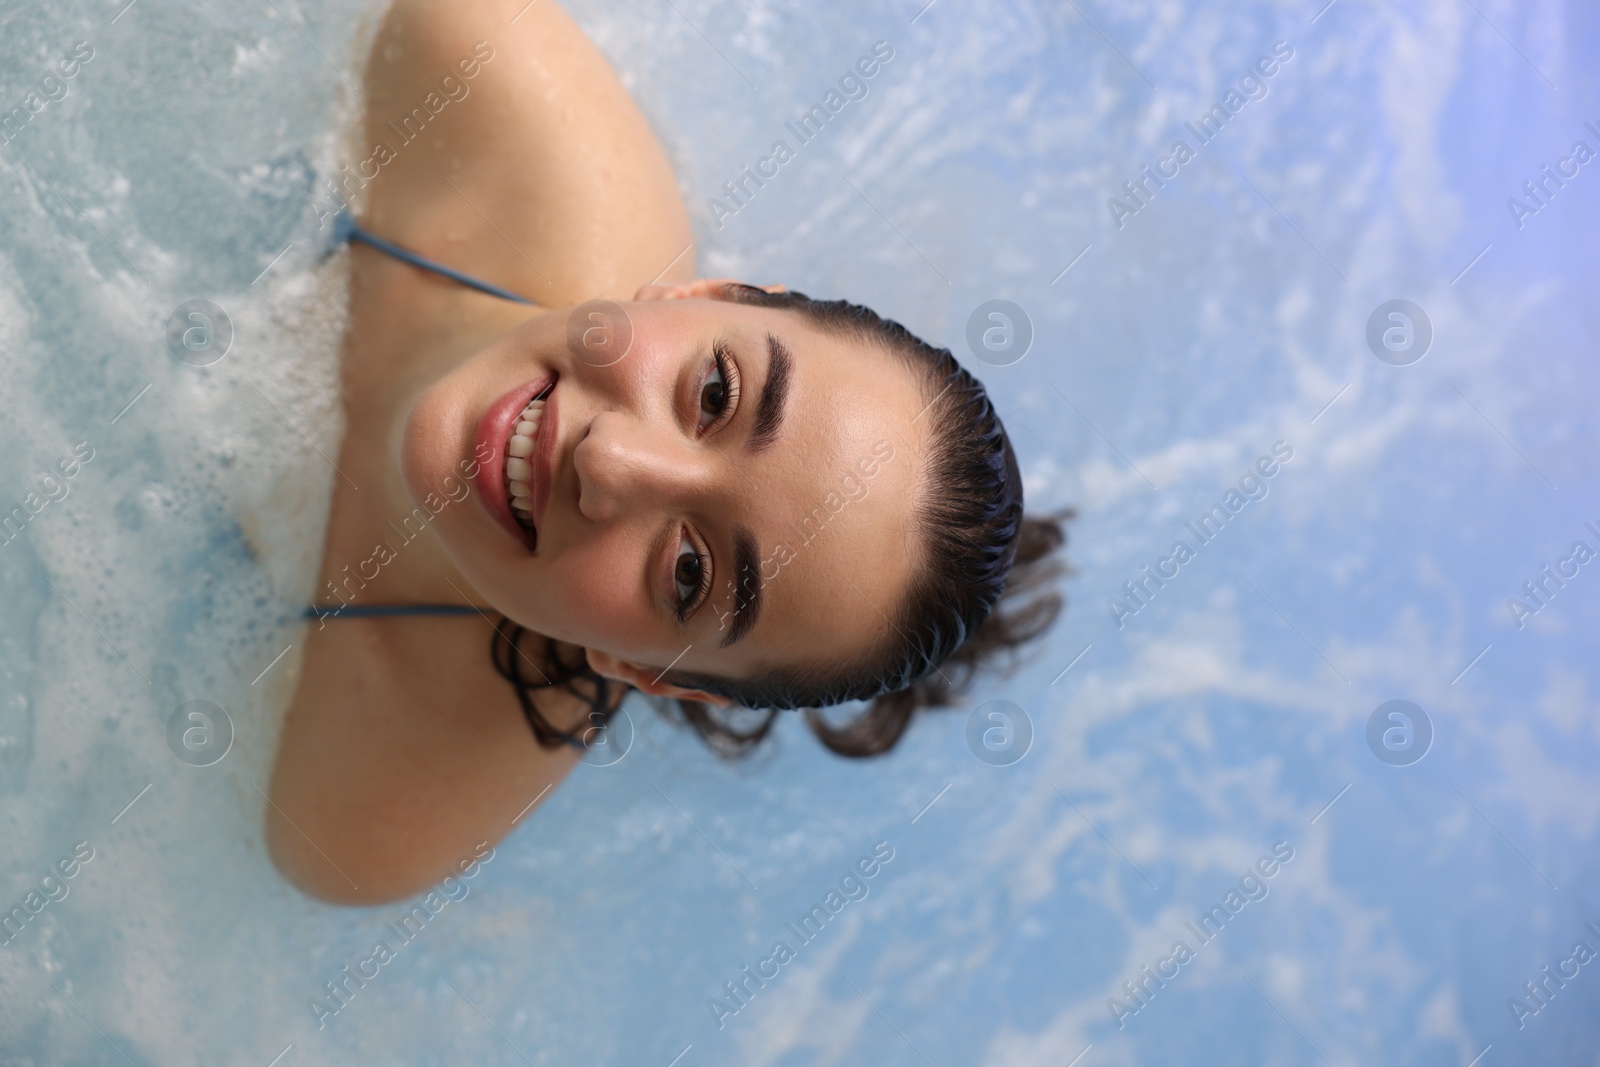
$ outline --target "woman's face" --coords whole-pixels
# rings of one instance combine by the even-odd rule
[[[442,509],[432,524],[452,561],[489,604],[533,631],[583,646],[598,670],[654,692],[678,693],[660,679],[668,669],[742,679],[774,667],[845,665],[880,645],[919,552],[912,517],[928,427],[919,383],[899,361],[873,347],[819,332],[796,313],[718,300],[714,284],[641,289],[642,299],[590,315],[593,305],[541,314],[489,346],[436,383],[411,410],[402,445],[402,474],[409,494],[419,503],[450,476],[477,466],[472,501]],[[528,453],[511,466],[534,529],[514,517],[507,477],[507,451]],[[537,419],[519,419],[531,399],[546,395]]]

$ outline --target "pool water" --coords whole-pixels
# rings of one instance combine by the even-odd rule
[[[911,3],[573,3],[668,145],[696,222],[701,270],[866,302],[955,352],[989,383],[1021,456],[1031,505],[1074,508],[1069,612],[1013,677],[983,679],[960,707],[921,719],[889,758],[855,763],[828,756],[791,715],[754,759],[726,766],[643,703],[628,704],[626,757],[580,767],[524,826],[429,896],[360,911],[316,905],[276,877],[261,842],[263,796],[334,482],[345,257],[325,257],[317,206],[346,153],[362,56],[379,14],[366,3],[44,3],[0,13],[0,629],[0,1064],[612,1063],[691,1064],[1593,1064],[1600,1044],[1600,785],[1600,493],[1595,334],[1600,132],[1599,13],[1576,2]]]

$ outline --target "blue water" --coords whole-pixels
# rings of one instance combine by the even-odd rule
[[[344,259],[318,261],[317,178],[338,168],[374,12],[364,3],[51,3],[0,8],[0,112],[28,111],[0,149],[0,503],[28,513],[0,552],[0,906],[40,904],[0,950],[0,1064],[425,1063],[1103,1065],[1109,1064],[1593,1064],[1600,1044],[1600,950],[1597,848],[1600,562],[1578,561],[1575,541],[1600,551],[1595,289],[1600,162],[1574,162],[1574,141],[1600,151],[1596,10],[1578,2],[1018,3],[574,2],[574,13],[619,68],[672,154],[701,239],[701,269],[866,301],[961,355],[989,381],[1022,457],[1030,502],[1076,506],[1070,612],[1015,677],[982,681],[961,708],[920,721],[890,758],[855,764],[827,756],[792,718],[756,759],[726,767],[640,702],[626,759],[579,769],[336,1014],[311,1004],[409,909],[334,910],[305,900],[276,877],[261,844],[263,793],[301,631],[284,618],[310,594],[332,482]],[[706,205],[881,40],[894,57],[735,214]],[[176,360],[165,337],[173,309],[199,298],[223,307],[235,331],[228,354],[205,367]],[[206,767],[173,758],[167,720],[190,700],[218,704],[234,725],[226,756]],[[1021,307],[1032,346],[975,357],[968,319],[995,298]],[[1368,318],[1393,299],[1420,307],[1432,340],[1393,350],[1367,343]],[[1011,749],[968,745],[968,713],[993,699],[1015,705]],[[1189,130],[1278,43],[1293,54],[1250,82],[1206,143]],[[724,989],[783,939],[793,952],[741,1007]],[[833,889],[839,910],[807,944],[788,929]],[[1522,187],[1565,159],[1578,172],[1532,201]],[[1128,200],[1144,165],[1177,174]],[[1228,516],[1204,539],[1188,528],[1214,504]],[[1414,704],[1408,719],[1367,723],[1382,703]],[[93,57],[59,74],[80,41]]]

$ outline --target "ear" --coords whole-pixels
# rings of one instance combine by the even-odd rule
[[[590,668],[604,677],[625,683],[649,695],[696,701],[722,708],[730,706],[733,702],[725,696],[710,694],[698,689],[681,687],[659,680],[665,672],[660,668],[644,666],[623,660],[609,653],[587,648],[586,655]]]
[[[723,292],[725,286],[743,284],[734,279],[699,279],[689,282],[673,284],[646,284],[637,291],[634,297],[635,301],[702,298],[724,299]],[[779,293],[787,291],[785,286],[781,285],[758,287],[769,293]]]

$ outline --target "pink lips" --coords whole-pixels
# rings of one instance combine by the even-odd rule
[[[474,453],[479,456],[490,455],[490,460],[481,463],[473,480],[480,500],[488,514],[531,552],[537,550],[537,535],[517,522],[511,512],[505,475],[506,445],[517,418],[533,397],[555,384],[555,377],[545,376],[512,389],[490,405],[480,420],[473,438]],[[554,389],[546,403],[533,455],[528,458],[533,467],[531,482],[534,504],[533,513],[536,527],[541,524],[551,485],[551,455],[555,438]]]

